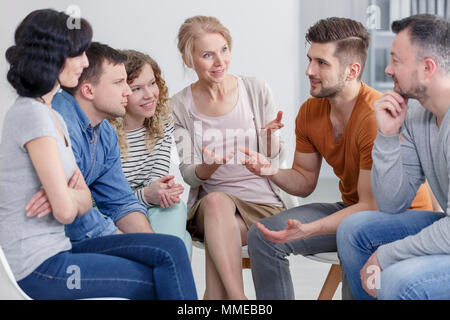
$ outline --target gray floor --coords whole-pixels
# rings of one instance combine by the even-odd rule
[[[292,278],[293,278],[296,299],[301,300],[316,300],[331,265],[310,260],[301,256],[292,256],[288,258],[290,262]],[[337,183],[337,179],[320,179],[317,188],[311,196],[302,200],[302,204],[317,202],[333,202],[340,201],[340,195]],[[192,266],[198,294],[199,298],[202,299],[205,288],[205,268],[204,263],[205,261],[204,250],[194,247],[192,259]],[[245,293],[250,300],[255,300],[255,293],[250,270],[243,271]],[[341,299],[341,285],[340,284],[333,299]]]

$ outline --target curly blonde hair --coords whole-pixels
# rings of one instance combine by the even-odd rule
[[[159,89],[159,97],[157,103],[155,112],[153,116],[145,119],[143,125],[146,129],[146,148],[151,152],[158,141],[164,137],[164,127],[172,122],[169,96],[168,89],[161,75],[161,70],[158,64],[149,55],[133,50],[121,50],[120,52],[126,55],[128,59],[125,63],[125,66],[127,74],[127,83],[130,84],[140,75],[145,64],[149,64],[151,67],[154,73],[156,83]],[[122,156],[127,157],[128,153],[128,148],[127,137],[125,127],[124,118],[121,117],[109,120],[115,129],[117,133]]]

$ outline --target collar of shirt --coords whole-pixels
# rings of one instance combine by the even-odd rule
[[[77,116],[77,119],[79,123],[81,128],[85,131],[92,130],[93,127],[89,119],[82,109],[79,104],[73,96],[69,93],[63,90],[60,94],[65,99],[74,107],[74,110]]]

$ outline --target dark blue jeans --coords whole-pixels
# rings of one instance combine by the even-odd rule
[[[373,211],[358,212],[346,218],[338,227],[337,238],[338,251],[342,267],[346,274],[355,299],[373,299],[363,288],[361,282],[360,271],[372,254],[381,246],[416,234],[436,221],[445,217],[445,213],[413,210],[408,210],[402,213],[393,214]],[[379,299],[418,299],[449,299],[450,263],[449,255],[425,255],[418,257],[411,257],[389,266],[381,272],[380,288],[376,290]]]
[[[131,299],[193,300],[197,298],[196,290],[190,263],[184,244],[178,237],[161,234],[128,234],[114,235],[90,239],[75,243],[71,250],[62,252],[48,259],[28,276],[17,283],[33,299],[79,299],[105,297],[113,297]]]

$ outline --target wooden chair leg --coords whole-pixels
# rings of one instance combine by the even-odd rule
[[[321,291],[319,295],[318,300],[331,300],[333,297],[339,284],[341,281],[341,269],[340,265],[336,264],[333,264],[330,269],[328,274]]]
[[[245,269],[250,269],[251,267],[251,265],[250,258],[242,258],[242,268]]]

